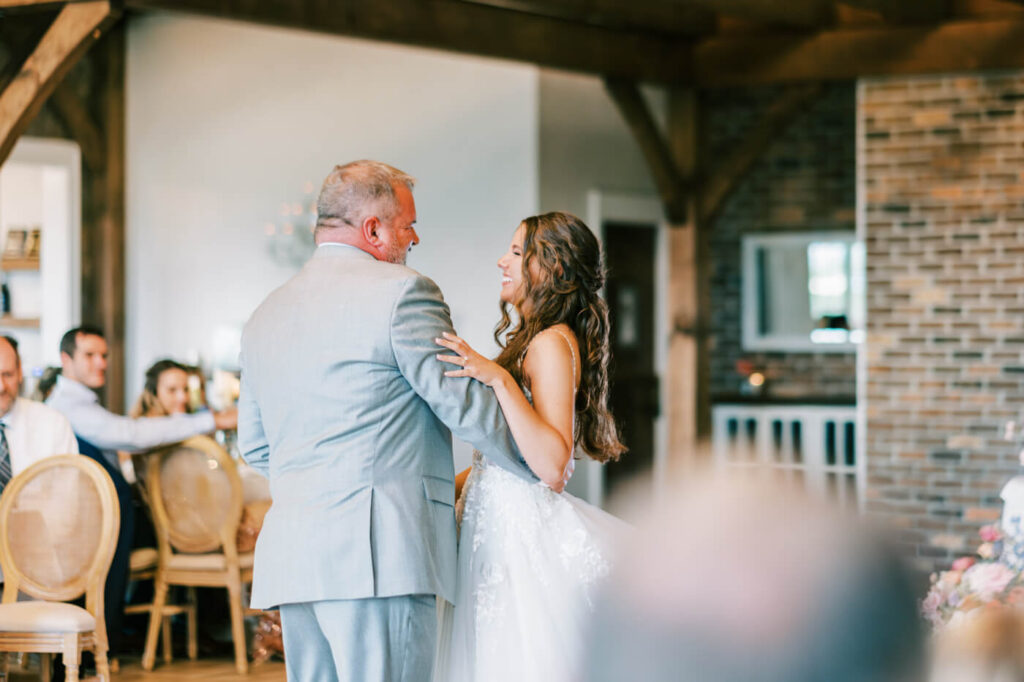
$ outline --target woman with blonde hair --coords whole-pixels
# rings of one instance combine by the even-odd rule
[[[146,372],[144,390],[130,411],[130,416],[135,418],[164,416],[189,413],[189,373],[187,367],[171,359],[162,359],[153,364]]]

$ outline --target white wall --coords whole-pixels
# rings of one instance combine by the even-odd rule
[[[540,207],[542,211],[568,211],[586,220],[587,192],[596,189],[621,194],[650,194],[656,196],[656,191],[642,154],[625,122],[598,77],[551,70],[542,70],[540,76]],[[656,120],[663,126],[667,109],[667,98],[663,88],[644,87],[642,92]]]
[[[128,34],[127,111],[127,394],[132,400],[141,388],[143,370],[163,355],[190,360],[232,356],[237,331],[267,293],[287,279],[297,268],[276,263],[267,252],[266,224],[282,225],[281,204],[308,203],[333,164],[366,157],[387,161],[417,177],[418,231],[423,242],[411,254],[409,264],[435,279],[447,296],[457,329],[487,354],[496,351],[489,336],[497,318],[498,272],[495,263],[520,219],[538,208],[538,70],[530,66],[281,29],[167,14],[131,18]]]
[[[40,270],[15,270],[5,273],[11,297],[11,313],[13,317],[41,319],[38,328],[1,328],[0,332],[14,336],[18,341],[25,379],[23,394],[30,394],[41,371],[46,365],[59,365],[59,341],[65,331],[79,321],[80,268],[79,240],[80,226],[80,153],[77,145],[71,141],[21,137],[0,170],[0,244],[6,245],[7,230],[40,228]]]
[[[607,196],[658,197],[642,154],[625,122],[598,77],[542,69],[539,82],[540,98],[540,211],[568,211],[589,222],[588,193],[596,189]],[[601,483],[594,478],[602,475],[602,467],[590,461],[578,467],[568,487],[570,492],[594,502],[600,501]],[[642,92],[657,122],[664,127],[667,106],[665,90],[647,87]],[[647,220],[648,216],[636,215],[637,219]],[[599,224],[590,227],[599,233]]]

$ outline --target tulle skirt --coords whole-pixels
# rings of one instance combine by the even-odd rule
[[[530,484],[478,458],[456,509],[461,521],[455,607],[443,601],[439,607],[438,647],[433,682],[567,682],[574,679],[584,647],[583,638],[592,608],[593,593],[611,569],[614,548],[628,527],[621,520],[567,493],[557,494],[542,485]]]

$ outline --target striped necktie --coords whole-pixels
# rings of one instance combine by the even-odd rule
[[[12,477],[11,461],[8,442],[6,435],[6,424],[0,421],[0,491],[5,487]]]

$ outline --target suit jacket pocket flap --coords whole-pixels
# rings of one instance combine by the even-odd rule
[[[454,499],[455,489],[454,482],[451,480],[430,476],[423,476],[423,483],[426,497],[431,500],[451,506],[454,506]]]

